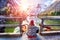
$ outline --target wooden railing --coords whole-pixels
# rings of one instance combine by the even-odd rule
[[[0,33],[0,36],[20,36],[22,34],[21,31],[21,27],[20,28],[20,33]],[[0,24],[0,27],[14,27],[21,26],[21,25],[22,21],[20,19],[19,23],[20,22],[19,24]],[[0,18],[5,19],[12,19],[16,18],[19,19],[23,17],[0,17]]]
[[[60,26],[60,24],[51,24],[47,25],[49,24],[44,24],[44,20],[55,20],[53,19],[58,20],[60,20],[60,16],[43,16],[45,17],[41,17],[42,23],[41,21],[42,27],[40,27],[40,34],[50,34],[48,35],[54,34],[58,34],[56,33],[60,34],[60,30],[58,31],[51,31],[47,32],[49,31],[45,32],[42,32],[42,29],[46,26]]]

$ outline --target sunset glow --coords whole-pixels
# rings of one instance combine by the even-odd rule
[[[26,11],[29,5],[27,2],[27,0],[21,0],[21,10]]]
[[[28,7],[28,4],[21,4],[21,10],[26,11]]]
[[[49,0],[44,1],[46,0],[10,0],[9,2],[9,6],[8,6],[11,10],[9,11],[13,13],[11,14],[15,14],[16,12],[16,16],[18,14],[22,14],[23,12],[23,14],[27,13],[29,16],[31,14],[36,15],[42,11],[44,11],[51,3],[52,5],[52,0],[47,1]]]

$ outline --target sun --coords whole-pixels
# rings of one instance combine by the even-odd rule
[[[26,11],[28,7],[28,4],[22,4],[21,7],[23,11]]]
[[[24,11],[26,11],[29,5],[27,2],[27,0],[22,0],[21,3],[21,9]]]

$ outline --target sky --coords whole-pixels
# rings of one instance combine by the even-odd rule
[[[45,11],[43,10],[45,9],[51,5],[51,4],[55,2],[55,0],[42,0],[41,4],[43,4],[42,7],[41,11]],[[45,5],[47,6],[44,6]]]
[[[32,0],[28,1],[30,0],[26,1],[30,4],[31,4],[31,8],[32,6],[31,10],[30,9],[29,14],[30,12],[31,11],[32,13],[37,14],[41,11],[43,11],[53,3],[56,1],[54,0]],[[36,8],[38,5],[39,3],[40,7]],[[32,8],[33,8],[33,9],[32,10]],[[32,12],[32,11],[33,11],[34,12]]]
[[[25,6],[26,9],[28,5],[32,11],[32,7],[35,11],[37,10],[42,11],[51,4],[56,0],[13,0],[12,1],[13,5],[14,4],[13,1],[17,4],[20,5],[21,2],[22,6]],[[0,3],[0,7],[6,4],[5,1],[6,0],[1,0]],[[39,5],[37,4],[41,5],[37,8],[35,8]],[[23,10],[24,10],[24,9],[23,8]],[[40,9],[42,10],[39,10]]]
[[[54,3],[55,0],[13,0],[14,2],[15,3],[12,2],[14,6],[14,3],[18,5],[19,6],[18,9],[23,12],[24,11],[25,11],[29,14],[34,13],[32,14],[37,14],[42,11],[44,11],[48,6],[49,8],[49,4],[50,6],[53,2]]]

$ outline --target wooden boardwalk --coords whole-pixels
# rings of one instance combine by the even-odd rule
[[[40,40],[60,40],[60,35],[50,36],[41,36],[40,34]],[[21,40],[21,36],[19,37],[0,37],[0,40]]]

